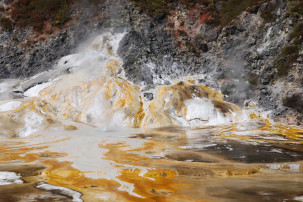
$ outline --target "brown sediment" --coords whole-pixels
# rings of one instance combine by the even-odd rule
[[[175,160],[180,161],[185,161],[198,162],[213,163],[217,162],[221,160],[221,161],[223,160],[219,158],[219,159],[217,158],[213,155],[209,155],[207,154],[189,151],[183,151],[181,152],[175,152],[169,153],[165,156],[166,158]]]
[[[64,128],[66,131],[73,131],[79,129],[75,126],[71,125],[65,125]]]
[[[41,190],[36,188],[34,184],[19,184],[17,185],[13,185],[1,186],[0,189],[0,201],[3,202],[17,202],[15,201],[21,202],[34,201],[45,202],[52,201],[63,202],[72,201],[72,197],[66,196],[59,194],[54,193],[50,191]]]
[[[2,162],[0,164],[0,171],[16,172],[15,173],[21,176],[22,184],[14,184],[2,186],[0,184],[0,202],[13,202],[18,201],[22,202],[29,201],[56,201],[60,202],[71,201],[70,196],[59,194],[49,191],[41,190],[36,188],[36,183],[40,181],[46,180],[42,177],[42,173],[47,168],[39,164],[22,164],[24,163],[9,165]],[[55,158],[61,155],[50,152],[45,152],[39,155],[39,159],[48,157],[49,158]],[[14,159],[12,160],[16,160],[19,158]]]
[[[229,103],[221,101],[216,100],[212,100],[212,104],[213,103],[215,108],[219,109],[221,112],[221,113],[225,114],[231,112],[236,111],[239,109],[233,105],[232,105]]]

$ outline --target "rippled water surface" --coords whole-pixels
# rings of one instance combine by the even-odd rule
[[[271,125],[264,123],[249,122],[244,124],[235,124],[215,127],[211,126],[202,128],[169,127],[153,129],[138,129],[110,130],[106,131],[83,127],[76,131],[53,129],[25,138],[2,138],[0,145],[0,171],[16,172],[22,183],[11,182],[0,186],[0,201],[152,201],[298,201],[302,201],[303,195],[303,145],[303,131],[280,125]],[[0,178],[6,177],[0,172]]]

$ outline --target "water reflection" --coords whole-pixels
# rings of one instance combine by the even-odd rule
[[[22,184],[0,185],[0,200],[5,201],[73,201],[81,200],[89,201],[247,201],[301,201],[303,194],[303,163],[302,130],[278,125],[271,125],[264,123],[244,123],[225,126],[211,126],[200,128],[169,127],[150,129],[109,130],[105,132],[99,129],[77,125],[78,131],[68,131],[61,129],[51,129],[38,135],[25,138],[2,138],[0,144],[0,171],[6,171],[13,172],[21,176]]]

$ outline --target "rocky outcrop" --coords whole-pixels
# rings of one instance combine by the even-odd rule
[[[257,8],[245,10],[231,23],[223,27],[212,26],[193,18],[192,14],[193,10],[180,6],[170,12],[163,22],[157,22],[156,18],[143,16],[135,10],[132,12],[135,19],[132,28],[132,34],[127,35],[122,42],[119,51],[124,61],[124,67],[129,78],[136,83],[144,82],[148,84],[165,84],[174,79],[181,79],[185,76],[193,76],[200,83],[222,91],[227,101],[243,105],[245,100],[249,99],[256,102],[262,109],[270,111],[274,119],[286,121],[292,124],[301,124],[302,115],[300,111],[301,107],[294,103],[290,103],[294,95],[301,99],[302,92],[300,74],[302,66],[296,63],[287,77],[280,77],[275,64],[283,48],[290,43],[289,37],[293,29],[293,23],[288,12],[289,7],[286,1],[275,1],[270,11],[275,20],[264,19],[264,11],[270,5],[266,2]],[[138,55],[125,54],[124,53],[134,52]],[[138,44],[130,46],[124,44]],[[129,60],[135,62],[129,64]]]
[[[70,11],[71,13],[71,20],[59,28],[54,28],[47,33],[43,31],[39,32],[33,30],[31,26],[21,28],[16,25],[12,30],[7,30],[3,27],[1,27],[0,42],[0,79],[9,78],[25,78],[47,70],[53,67],[57,60],[66,55],[74,53],[81,43],[88,39],[93,35],[98,33],[102,30],[111,28],[111,27],[115,20],[119,15],[112,17],[113,10],[115,7],[115,2],[106,1],[106,2],[95,5],[89,4],[82,5],[75,4]],[[7,14],[2,13],[2,17]]]
[[[120,0],[118,1],[103,1],[99,4],[80,6],[74,5],[71,10],[71,20],[51,33],[37,33],[29,27],[25,28],[15,27],[11,30],[2,29],[0,36],[0,78],[24,78],[51,68],[59,58],[75,52],[80,43],[94,34],[109,29],[120,32],[124,31],[128,32],[120,43],[118,52],[123,61],[123,65],[127,78],[136,84],[142,86],[149,100],[155,97],[150,90],[156,85],[166,85],[175,80],[182,80],[185,76],[190,76],[199,83],[222,91],[225,96],[225,100],[241,105],[247,100],[252,100],[265,110],[272,111],[272,117],[280,121],[286,121],[292,124],[301,124],[302,114],[300,103],[292,101],[300,99],[303,94],[302,85],[302,51],[291,69],[286,76],[280,76],[276,65],[284,46],[291,44],[290,35],[295,24],[288,12],[289,8],[288,2],[279,0],[271,1],[262,1],[258,4],[253,3],[238,14],[228,15],[221,1],[214,1],[214,4],[184,4],[169,0],[167,4],[160,5],[163,12],[158,12],[153,8],[147,12],[132,1]],[[228,16],[223,20],[219,15],[221,11]],[[216,23],[216,17],[220,18],[221,24]]]

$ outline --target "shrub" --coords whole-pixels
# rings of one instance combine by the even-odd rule
[[[211,18],[205,22],[208,24],[216,26],[221,26],[221,27],[225,26],[230,23],[240,14],[244,11],[251,7],[255,6],[259,7],[262,3],[267,2],[269,2],[269,0],[253,0],[255,1],[247,0],[227,0],[223,1],[220,1],[222,3],[223,7],[222,9],[218,10],[213,6],[210,6],[214,3],[219,2],[219,1],[215,1],[207,6],[209,6],[208,10],[211,14]],[[270,16],[273,10],[268,9],[262,16],[263,17],[270,18],[267,16]]]
[[[254,86],[258,84],[258,75],[256,74],[250,73],[252,74],[247,75],[249,76],[248,81],[250,85]]]
[[[195,54],[196,57],[200,57],[200,55],[199,51],[198,51],[196,46],[191,42],[187,41],[185,44],[187,48],[188,51]]]
[[[180,4],[189,9],[193,8],[196,4],[203,5],[205,10],[205,11],[212,17],[205,22],[208,24],[219,26],[219,25],[223,26],[228,24],[243,11],[247,9],[248,7],[252,6],[259,5],[265,2],[270,2],[270,0],[253,0],[255,1],[249,0],[132,0],[131,2],[134,4],[136,9],[144,12],[152,17],[154,17],[159,14],[168,14],[171,10],[175,9],[174,4]],[[264,18],[270,19],[272,18],[271,13],[273,8],[271,7],[263,13]],[[219,2],[223,5],[223,9],[217,10],[215,5]]]
[[[178,32],[180,36],[188,36],[187,32],[186,32],[183,30],[178,29]]]
[[[94,5],[96,5],[100,4],[104,2],[104,0],[88,0],[89,2],[90,3]]]
[[[69,14],[70,7],[74,0],[18,0],[12,4],[12,18],[18,26],[24,27],[28,26],[32,26],[34,30],[39,32],[43,32],[45,22],[50,21],[53,25],[57,26],[61,25],[70,19]]]
[[[277,60],[276,60],[274,64],[274,65],[277,69],[279,77],[280,76],[286,76],[291,68],[290,64],[287,63],[285,59],[286,58],[281,58]]]
[[[303,37],[303,23],[296,24],[290,36],[291,41],[292,39],[291,45],[287,46],[284,47],[279,55],[277,60],[275,61],[275,65],[273,65],[277,68],[279,77],[280,76],[286,76],[291,69],[293,64],[297,59],[298,58],[300,49],[302,49]]]
[[[272,3],[270,3],[266,9],[265,9],[261,12],[261,16],[265,21],[265,22],[269,23],[270,22],[274,22],[275,20],[275,18],[273,14],[271,13],[274,11],[275,5]]]
[[[294,95],[293,95],[289,97],[285,97],[283,100],[283,105],[287,107],[289,107],[301,113],[303,112],[303,103],[302,96],[296,94]]]
[[[11,13],[10,13],[12,20],[11,24],[7,19],[2,20],[1,25],[7,29],[11,29],[9,25],[15,24],[16,26],[23,27],[31,26],[36,31],[41,33],[44,32],[44,27],[46,22],[50,22],[54,27],[59,27],[71,19],[70,15],[70,11],[71,7],[74,3],[80,2],[87,1],[91,4],[96,5],[104,2],[104,0],[16,0],[14,1],[10,1]]]
[[[13,28],[13,23],[9,18],[3,17],[1,18],[0,19],[0,23],[3,28],[8,31],[11,31]]]
[[[300,19],[298,18],[302,17],[303,11],[303,1],[301,0],[289,0],[289,8],[290,6],[289,12],[290,16],[296,19]]]
[[[289,0],[288,3],[289,8],[288,11],[289,16],[291,17],[293,21],[297,23],[294,27],[292,32],[290,35],[291,42],[289,46],[284,47],[279,55],[277,60],[275,62],[275,67],[277,68],[279,76],[283,76],[287,75],[293,64],[297,59],[299,55],[299,51],[303,48],[302,46],[303,40],[303,23],[299,21],[301,20],[299,19],[303,17],[303,1],[301,0]]]

